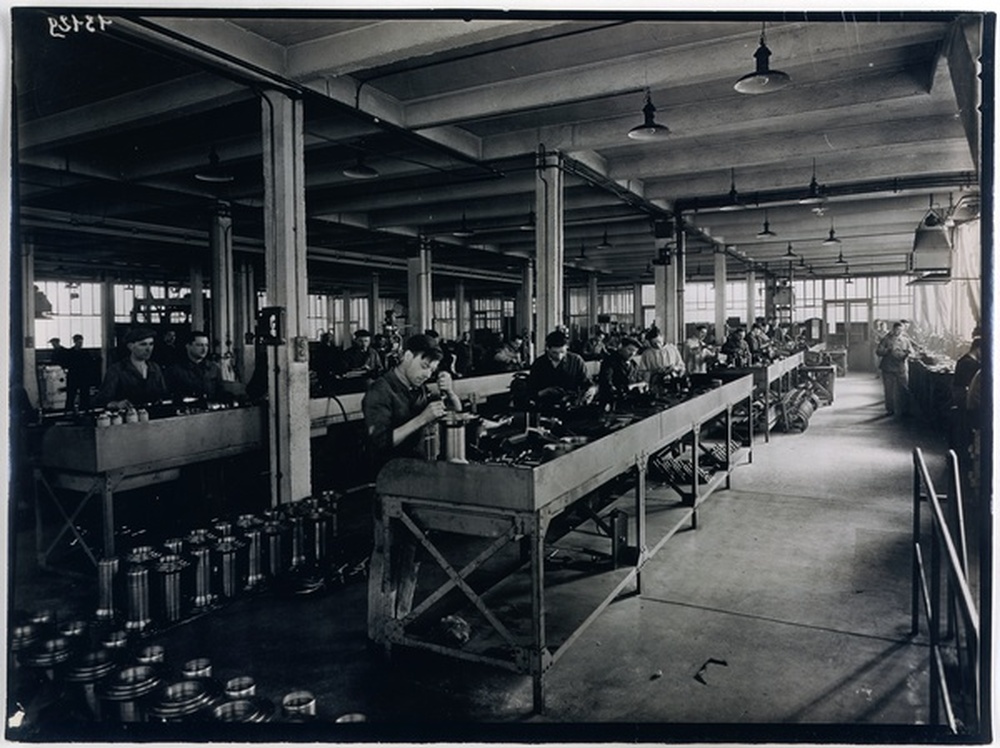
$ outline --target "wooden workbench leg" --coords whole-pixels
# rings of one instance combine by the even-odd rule
[[[698,525],[698,507],[700,496],[700,488],[698,471],[699,465],[700,435],[701,424],[697,422],[693,424],[692,435],[692,495],[693,509],[691,517],[691,525],[692,529],[697,529]]]
[[[543,654],[545,650],[545,614],[544,591],[544,526],[536,519],[531,530],[532,609],[532,638],[529,655],[531,673],[533,685],[533,711],[538,714],[544,713],[545,707],[544,667]]]
[[[731,489],[731,476],[734,468],[733,461],[733,456],[731,448],[732,442],[732,406],[726,408],[725,417],[725,440],[726,468],[725,489]]]
[[[368,607],[367,626],[369,639],[376,643],[386,644],[385,629],[388,611],[392,609],[387,602],[391,596],[389,571],[391,538],[388,519],[382,511],[383,498],[376,495],[373,509],[374,537],[373,549],[369,564],[368,591]]]
[[[113,558],[115,554],[115,531],[114,508],[114,486],[118,483],[110,474],[103,474],[102,479],[102,507],[103,529],[103,549],[105,558]]]

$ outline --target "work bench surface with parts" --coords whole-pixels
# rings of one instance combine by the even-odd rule
[[[641,594],[641,567],[685,524],[697,525],[699,505],[719,487],[729,488],[733,468],[752,459],[753,430],[747,426],[754,386],[752,375],[726,381],[696,376],[690,391],[624,401],[609,412],[594,407],[547,420],[522,414],[502,429],[471,443],[461,461],[402,458],[390,461],[379,473],[376,486],[380,505],[380,533],[372,561],[373,591],[369,599],[369,634],[388,648],[401,644],[533,675],[534,710],[544,711],[544,674],[607,605],[630,588]],[[573,610],[589,609],[581,619],[554,611],[573,595]]]

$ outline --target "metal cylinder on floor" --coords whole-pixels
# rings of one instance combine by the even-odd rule
[[[305,550],[305,533],[303,517],[297,514],[293,514],[288,520],[291,530],[291,567],[295,568],[303,565],[306,561]]]
[[[286,721],[295,722],[311,721],[315,719],[317,711],[317,703],[314,694],[307,690],[298,689],[287,693],[282,699],[282,714]]]
[[[249,676],[236,676],[226,681],[224,688],[225,696],[230,699],[245,699],[256,695],[256,683],[253,677]]]
[[[212,678],[213,668],[210,658],[204,657],[196,657],[185,662],[182,666],[181,671],[183,676],[188,679],[205,678]]]
[[[257,697],[251,697],[225,701],[215,706],[212,711],[212,715],[215,720],[221,722],[262,723],[271,721],[275,711],[274,704],[269,700]]]
[[[100,620],[112,620],[115,615],[115,588],[116,578],[119,567],[119,560],[116,556],[108,558],[103,558],[98,561],[98,605],[95,615]]]
[[[144,664],[137,664],[122,668],[109,677],[100,692],[100,698],[114,706],[113,715],[118,721],[126,723],[146,722],[146,706],[143,699],[160,686],[163,681],[161,666]]]
[[[161,665],[165,664],[165,649],[162,645],[152,644],[144,647],[136,653],[136,662],[140,664],[157,665]]]
[[[217,560],[216,566],[218,570],[216,577],[217,581],[215,588],[217,596],[225,598],[232,598],[238,595],[243,588],[242,553],[246,545],[233,536],[224,536],[213,548]]]
[[[216,601],[211,586],[212,577],[211,550],[207,545],[197,545],[191,549],[191,563],[193,568],[194,584],[194,592],[192,602],[194,609],[202,609],[210,606]]]
[[[41,640],[19,654],[19,661],[26,667],[36,669],[44,673],[47,679],[55,682],[61,675],[62,667],[69,660],[73,653],[71,640],[64,636],[52,636]]]
[[[183,584],[183,572],[189,567],[189,563],[178,555],[165,555],[158,560],[154,567],[154,584],[157,619],[166,623],[171,623],[181,620],[185,613],[185,606]]]
[[[149,569],[145,564],[130,564],[125,570],[126,592],[126,613],[125,628],[129,631],[143,632],[151,623],[150,602]]]
[[[221,686],[211,678],[185,678],[163,685],[150,699],[148,714],[150,721],[175,722],[191,719],[202,713],[207,712],[215,705],[221,701]]]
[[[109,650],[102,648],[83,652],[72,660],[68,666],[65,679],[79,688],[81,698],[92,718],[97,721],[101,721],[101,702],[98,696],[98,690],[101,686],[103,681],[111,675],[118,667],[118,663]]]
[[[284,523],[276,520],[267,521],[263,527],[265,559],[265,571],[268,577],[273,580],[279,577],[289,568],[290,548],[288,541],[287,527]]]
[[[263,532],[260,527],[253,526],[243,530],[243,538],[247,546],[247,567],[245,583],[245,589],[252,590],[260,586],[264,580],[264,557]]]

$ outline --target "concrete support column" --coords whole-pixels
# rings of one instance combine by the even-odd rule
[[[536,324],[534,346],[540,351],[546,335],[563,322],[564,298],[563,268],[564,250],[563,217],[564,209],[563,176],[560,166],[561,157],[558,153],[540,154],[536,178],[536,208],[537,224],[535,236],[536,240]]]
[[[373,272],[370,279],[369,292],[369,307],[368,322],[367,326],[370,332],[374,335],[380,332],[382,327],[382,317],[380,311],[380,280],[378,272]]]
[[[204,295],[204,274],[200,263],[194,262],[190,267],[190,289],[191,311],[191,329],[200,330],[205,330]],[[145,291],[147,301],[150,299],[148,285]]]
[[[351,312],[350,308],[351,302],[351,295],[347,290],[341,292],[340,297],[342,312],[342,317],[338,322],[340,329],[340,336],[343,342],[345,348],[351,346],[353,337],[351,327]]]
[[[529,347],[533,347],[534,337],[534,270],[532,262],[528,260],[522,267],[522,282],[516,293],[515,313],[517,330],[528,330],[528,338],[525,342]]]
[[[637,329],[642,329],[644,320],[643,313],[642,283],[637,282],[633,284],[633,326]]]
[[[716,247],[714,255],[715,317],[715,333],[717,341],[721,344],[724,340],[726,319],[727,319],[726,307],[727,269],[726,265],[727,257],[723,248]]]
[[[654,321],[660,330],[666,334],[667,323],[667,319],[669,312],[667,308],[668,304],[669,295],[667,290],[668,286],[668,277],[671,271],[671,266],[664,264],[654,264],[654,294],[655,308]]]
[[[308,346],[305,334],[307,313],[307,286],[303,112],[303,102],[278,91],[265,91],[261,93],[264,178],[264,205],[265,271],[269,304],[284,308],[284,342],[270,349],[268,387],[270,472],[272,505],[294,502],[311,495]]]
[[[431,267],[432,263],[430,241],[422,237],[419,244],[414,249],[408,259],[408,315],[407,322],[409,329],[408,335],[418,334],[431,327],[432,311],[431,297],[432,292],[431,279]]]
[[[234,336],[234,318],[233,287],[234,273],[232,239],[232,220],[229,202],[219,201],[209,227],[209,241],[211,260],[211,295],[212,323],[211,338],[214,350],[221,354],[233,354]]]
[[[588,337],[591,330],[598,324],[599,304],[599,299],[598,278],[596,273],[591,273],[588,277],[588,328],[587,333]]]
[[[673,342],[681,343],[686,339],[685,318],[685,297],[687,268],[686,247],[686,237],[683,231],[681,220],[678,216],[676,235],[677,239],[675,285],[676,340]]]
[[[33,407],[38,408],[40,404],[40,398],[36,359],[35,320],[36,313],[35,294],[34,241],[29,239],[21,243],[21,260],[20,264],[22,309],[21,330],[23,358],[21,363],[24,388]]]
[[[751,324],[755,320],[757,315],[756,302],[756,273],[752,266],[747,269],[747,287],[746,291],[747,299],[747,324]]]
[[[244,260],[235,262],[235,274],[233,290],[234,321],[233,319],[234,359],[237,372],[243,382],[248,382],[255,366],[255,346],[248,340],[247,335],[255,330],[256,304],[256,288],[253,264]]]
[[[326,325],[328,332],[332,335],[334,342],[338,345],[342,345],[343,341],[340,338],[340,333],[337,328],[339,322],[337,311],[336,297],[332,293],[326,294]]]
[[[457,280],[455,286],[456,322],[456,327],[455,340],[459,339],[464,331],[468,330],[468,322],[466,312],[465,284],[463,280]]]
[[[102,351],[102,379],[108,367],[113,361],[116,352],[117,342],[115,338],[115,308],[114,293],[115,283],[114,279],[105,277],[102,281],[101,292],[101,321],[103,334]]]
[[[665,342],[675,344],[679,343],[678,336],[679,317],[677,308],[679,281],[678,283],[679,263],[676,253],[670,258],[670,264],[666,265],[664,296],[664,316],[662,326],[662,330]]]

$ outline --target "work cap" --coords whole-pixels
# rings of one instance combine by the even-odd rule
[[[130,328],[125,335],[124,340],[126,344],[138,342],[150,338],[155,338],[155,333],[152,329],[144,327],[136,327],[134,328]]]

